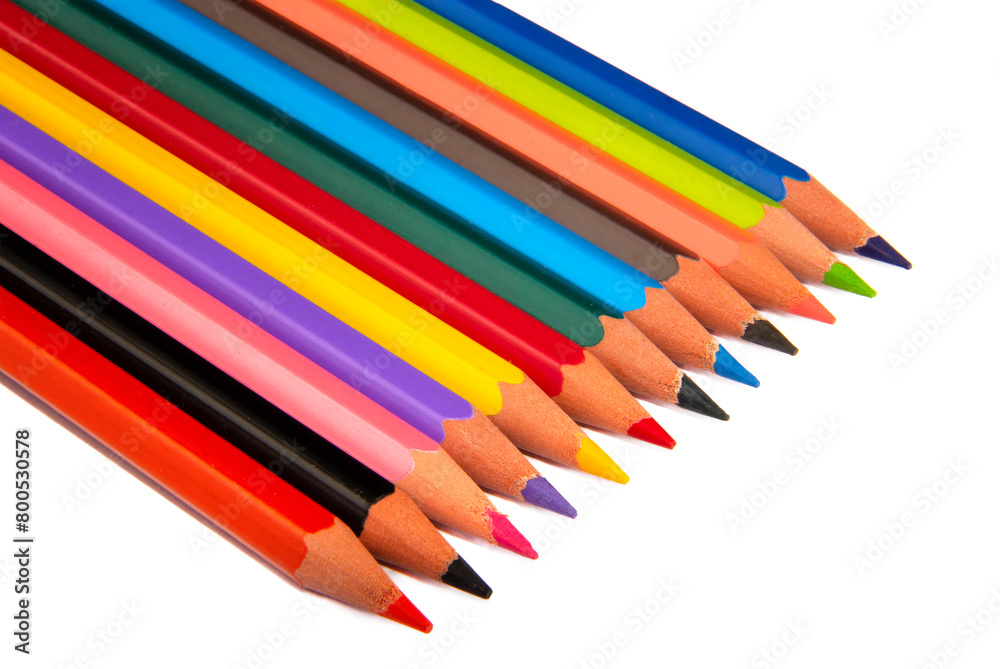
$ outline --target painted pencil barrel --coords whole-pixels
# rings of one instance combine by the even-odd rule
[[[603,108],[579,93],[528,66],[423,7],[410,3],[397,3],[390,9],[387,0],[339,0],[339,4],[350,9],[441,59],[588,142],[602,146],[611,155],[744,229],[753,225],[763,216],[763,205],[776,206],[775,202],[623,118],[606,116]],[[718,198],[720,188],[726,192],[727,198]]]
[[[444,421],[472,417],[472,408],[467,402],[312,303],[219,244],[6,109],[0,108],[0,158],[18,169],[147,254],[182,275],[221,302],[302,353],[350,385],[440,443],[444,438]],[[58,165],[75,165],[65,176]]]
[[[530,221],[520,214],[520,205],[509,195],[438,155],[425,152],[420,144],[290,68],[185,7],[153,0],[140,5],[114,0],[95,0],[158,38],[169,42],[176,48],[276,108],[281,109],[312,130],[326,137],[379,171],[396,187],[407,186],[427,197],[431,197],[484,233],[511,247],[591,294],[595,299],[624,312],[644,305],[644,288],[657,286],[652,279],[639,275],[618,260],[541,215]],[[410,160],[415,151],[423,160]]]
[[[217,528],[304,587],[428,632],[431,624],[402,595],[356,538],[338,518],[178,409],[166,410],[167,401],[4,289],[0,289],[0,370],[96,439],[119,457],[180,499]]]
[[[390,290],[190,166],[3,52],[0,57],[5,63],[2,103],[54,136],[72,144],[77,137],[104,130],[106,140],[95,146],[90,159],[258,266],[290,288],[336,314],[370,338],[391,348],[426,373],[430,373],[490,415],[500,412],[502,401],[496,382],[520,383],[524,378],[520,370]]]
[[[611,113],[624,117],[775,201],[784,200],[786,193],[784,178],[807,182],[809,176],[803,169],[557,35],[498,3],[487,0],[415,0],[425,7],[603,106]]]
[[[333,146],[305,133],[286,117],[271,113],[202,70],[180,68],[173,62],[176,52],[137,38],[127,23],[85,1],[61,6],[60,11],[48,18],[50,23],[140,78],[150,71],[162,73],[155,82],[157,88],[196,111],[246,143],[248,153],[259,151],[298,173],[341,200],[385,226],[419,248],[501,296],[583,347],[601,343],[605,333],[599,317],[607,313],[574,287],[539,273],[538,269],[503,247],[468,237],[459,222],[431,202],[410,196],[401,189],[391,190],[385,180],[363,169],[349,156],[341,154]],[[44,11],[43,0],[18,0],[33,11]],[[621,312],[610,311],[608,317],[622,319]]]

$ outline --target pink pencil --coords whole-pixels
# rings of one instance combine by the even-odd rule
[[[425,513],[432,519],[523,555],[537,557],[529,543],[498,510],[457,464],[432,440],[340,380],[86,216],[5,162],[0,161],[0,220],[15,233],[310,428],[410,494]]]

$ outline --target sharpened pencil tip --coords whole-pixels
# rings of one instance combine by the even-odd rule
[[[442,582],[463,591],[484,599],[489,599],[493,592],[491,588],[468,564],[462,557],[458,556],[452,562],[441,578]]]
[[[838,262],[832,265],[823,278],[823,283],[829,286],[850,292],[867,297],[875,297],[876,291],[872,288],[846,264]]]
[[[755,388],[760,386],[759,380],[739,363],[724,347],[720,345],[716,353],[713,371],[717,374],[721,376]]]
[[[837,320],[819,301],[813,294],[807,292],[807,296],[798,303],[788,310],[791,314],[811,319],[827,324],[832,324]]]
[[[855,248],[855,252],[861,256],[897,266],[906,269],[911,269],[913,265],[881,236],[876,236],[869,239],[863,246]]]
[[[798,353],[798,348],[794,345],[768,320],[756,317],[745,329],[740,339],[794,356]]]
[[[627,434],[632,437],[660,446],[670,449],[674,448],[676,444],[676,440],[657,422],[653,418],[649,417],[640,420],[632,425],[628,430]]]
[[[514,526],[507,517],[495,510],[487,510],[492,529],[491,534],[497,545],[512,552],[531,559],[537,559],[538,555],[530,543]]]
[[[580,449],[577,453],[577,463],[582,471],[616,482],[624,484],[629,481],[629,477],[599,445],[588,437],[582,435]]]
[[[682,379],[678,396],[678,406],[685,409],[727,422],[731,417],[723,410],[700,388],[685,374]]]
[[[555,512],[570,518],[574,518],[578,515],[576,510],[558,491],[548,480],[541,476],[537,476],[528,480],[521,494],[523,499],[530,504]]]
[[[399,623],[426,634],[430,632],[433,628],[432,624],[412,603],[405,595],[400,594],[399,598],[387,607],[385,611],[381,612],[379,615]]]

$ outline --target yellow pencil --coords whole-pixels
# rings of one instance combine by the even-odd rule
[[[0,103],[209,236],[475,405],[495,422],[519,447],[547,458],[612,480],[627,481],[627,476],[597,444],[587,437],[557,405],[515,366],[506,361],[196,169],[5,52],[0,52]]]

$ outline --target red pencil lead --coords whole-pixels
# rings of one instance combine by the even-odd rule
[[[400,594],[399,598],[392,603],[382,612],[379,615],[424,633],[428,633],[433,629],[433,625],[412,603],[405,595]]]
[[[641,440],[670,449],[674,448],[676,441],[661,425],[652,418],[646,418],[632,425],[628,431],[628,435]]]

